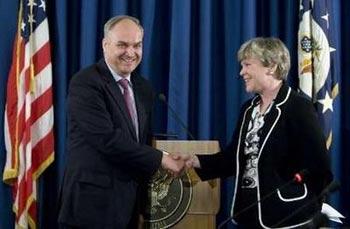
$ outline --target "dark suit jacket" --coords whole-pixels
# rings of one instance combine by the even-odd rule
[[[320,209],[319,201],[310,201],[318,196],[327,183],[331,181],[332,177],[328,155],[322,130],[319,125],[317,115],[311,103],[284,84],[281,88],[270,111],[265,117],[259,143],[260,147],[258,159],[258,185],[256,191],[255,201],[259,200],[273,192],[271,196],[255,205],[251,212],[257,214],[255,225],[266,228],[271,227],[301,206],[310,202],[301,212],[280,225],[284,227],[307,224],[314,214]],[[253,109],[261,98],[257,96],[244,104],[241,110],[239,120],[232,141],[226,149],[214,155],[198,155],[202,169],[196,170],[203,180],[218,177],[224,177],[235,175],[235,188],[233,200],[232,213],[236,214],[248,205],[242,195],[241,182],[245,164],[244,149],[244,142]],[[293,182],[286,186],[282,186],[292,180],[295,173],[306,169],[309,175],[305,178],[304,183],[300,184]],[[250,220],[254,220],[253,214]],[[235,220],[240,221],[239,216]]]
[[[126,228],[134,209],[139,184],[144,182],[160,167],[162,152],[146,145],[150,128],[151,114],[154,98],[154,94],[149,83],[144,79],[132,73],[131,77],[139,123],[139,143],[137,141],[135,132],[119,87],[103,59],[99,62],[80,71],[71,79],[68,97],[68,130],[67,161],[60,202],[59,222],[84,228]]]

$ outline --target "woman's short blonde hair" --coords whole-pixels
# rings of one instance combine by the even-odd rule
[[[290,55],[288,50],[284,44],[280,39],[271,37],[266,38],[262,37],[258,37],[247,41],[243,44],[241,46],[239,50],[237,55],[239,62],[245,59],[251,58],[255,58],[261,61],[262,65],[266,67],[272,67],[276,66],[276,70],[275,75],[276,79],[286,80],[290,67]]]

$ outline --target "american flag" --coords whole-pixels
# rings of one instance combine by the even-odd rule
[[[15,222],[17,228],[36,228],[37,224],[37,187],[38,179],[41,174],[54,160],[53,112],[52,93],[52,70],[48,24],[45,0],[21,0],[19,4],[17,31],[14,43],[12,58],[12,63],[8,78],[7,87],[7,93],[4,123],[5,131],[6,157],[6,162],[2,179],[13,187],[13,207],[16,217]]]
[[[336,122],[334,114],[339,107],[338,105],[339,89],[339,82],[337,68],[337,42],[334,29],[334,17],[332,7],[332,0],[300,0],[300,21],[298,35],[298,51],[299,73],[299,83],[300,91],[309,97],[314,103],[327,140],[327,148],[330,149],[333,141],[334,132],[333,128]]]

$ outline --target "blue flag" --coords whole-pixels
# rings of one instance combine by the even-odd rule
[[[327,139],[327,148],[330,149],[333,139],[333,122],[335,110],[339,109],[336,104],[335,100],[339,97],[339,76],[336,69],[338,68],[336,59],[337,43],[333,35],[336,35],[332,30],[332,15],[330,10],[331,4],[331,0],[301,0],[300,9],[300,22],[298,34],[298,51],[299,73],[299,85],[301,92],[307,95],[314,103],[316,108]]]
[[[313,102],[317,111],[321,125],[322,125],[327,142],[326,142],[329,153],[332,160],[332,168],[337,180],[341,178],[342,170],[341,172],[340,127],[340,90],[340,58],[338,50],[340,50],[339,33],[336,23],[337,12],[333,9],[333,0],[300,0],[300,21],[298,35],[298,48],[299,86],[300,92],[309,97]],[[338,208],[340,204],[339,195],[332,195],[332,203]]]

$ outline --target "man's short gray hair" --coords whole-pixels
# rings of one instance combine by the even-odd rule
[[[130,20],[134,22],[140,29],[143,34],[143,28],[138,19],[134,17],[126,15],[119,15],[111,18],[105,23],[104,28],[104,37],[106,37],[107,36],[109,31],[117,24],[123,20]]]

